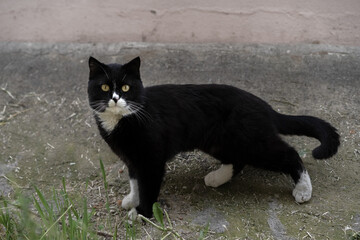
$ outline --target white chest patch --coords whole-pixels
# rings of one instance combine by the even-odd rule
[[[99,119],[100,117],[102,127],[107,131],[109,132],[113,131],[113,130],[119,121],[122,117],[122,115],[115,114],[107,109],[104,111],[106,112],[98,113]]]
[[[132,113],[125,100],[121,98],[116,102],[116,104],[114,100],[110,100],[108,106],[105,110],[104,112],[97,112],[97,114],[100,119],[102,127],[108,132],[112,132],[118,123],[121,119],[123,117]]]

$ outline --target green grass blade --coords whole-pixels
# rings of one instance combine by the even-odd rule
[[[63,207],[60,200],[58,192],[53,188],[53,199],[56,207],[56,211],[59,212],[61,212],[63,209]]]
[[[69,228],[68,233],[68,237],[69,239],[73,239],[73,234],[76,228],[76,222],[73,220],[71,212],[69,212],[68,217],[68,224]]]
[[[66,219],[64,216],[61,220],[62,230],[63,238],[65,239],[66,234],[67,236],[67,230]]]
[[[136,221],[134,221],[131,223],[130,224],[128,220],[126,220],[125,223],[125,231],[126,229],[125,235],[125,239],[135,240],[137,239],[136,237],[137,229],[136,225]]]
[[[116,223],[115,230],[115,231],[113,235],[113,240],[116,240],[117,238],[117,234],[118,228]]]
[[[71,208],[71,209],[77,220],[81,219],[80,218],[80,215],[76,208],[74,207]],[[74,205],[72,201],[73,200],[69,200],[72,206],[73,205]]]
[[[39,203],[35,197],[33,198],[35,207],[43,221],[45,221],[46,223],[47,219],[46,216],[43,211]]]
[[[39,240],[42,240],[55,225],[59,222],[70,209],[72,206],[71,204],[68,209],[52,224],[42,236]]]
[[[67,208],[68,208],[69,204],[70,206],[71,204],[69,200],[69,197],[67,191],[65,179],[63,176],[62,181],[63,188],[63,192],[62,195],[63,193],[64,203],[64,207]]]
[[[15,237],[15,229],[16,227],[14,221],[10,215],[7,202],[8,201],[4,200],[3,203],[4,208],[1,209],[5,211],[1,211],[0,218],[0,225],[2,225],[5,227],[5,231],[6,239],[14,239]]]
[[[108,185],[106,177],[106,173],[105,170],[104,165],[101,159],[99,160],[100,162],[100,168],[102,173],[104,184],[104,185],[106,196],[107,201],[106,202],[106,208],[109,213],[110,211],[109,201],[108,192]]]
[[[36,192],[41,202],[44,207],[50,218],[53,218],[54,214],[53,210],[52,209],[46,200],[44,196],[40,190],[35,186],[34,187]]]
[[[62,180],[63,188],[64,192],[67,193],[66,188],[65,178],[63,177],[62,176]]]
[[[88,221],[87,203],[86,199],[84,199],[83,216],[82,233],[82,239],[85,240],[86,240],[87,236],[88,228],[89,219]]]
[[[100,160],[100,167],[102,174],[103,177],[105,190],[107,190],[108,186],[108,184],[106,178],[106,174],[105,170],[104,165],[101,159]]]

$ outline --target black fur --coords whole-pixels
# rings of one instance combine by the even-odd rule
[[[106,107],[106,102],[110,100],[115,82],[117,90],[122,84],[130,85],[130,91],[119,96],[130,102],[135,102],[141,109],[138,113],[126,116],[121,119],[113,131],[109,132],[104,129],[96,113],[95,116],[101,135],[111,148],[126,164],[129,170],[130,178],[138,180],[140,196],[140,205],[136,208],[137,212],[147,216],[151,216],[152,205],[157,199],[165,170],[165,162],[171,159],[179,152],[199,149],[211,155],[225,164],[234,164],[234,176],[246,165],[290,174],[296,184],[305,168],[297,152],[280,138],[278,134],[304,135],[318,139],[322,144],[313,151],[313,157],[320,159],[328,158],[335,154],[339,145],[339,136],[330,124],[320,119],[309,116],[288,116],[277,113],[263,100],[245,91],[226,85],[163,85],[144,88],[141,82],[139,68],[141,59],[137,58],[124,65],[114,64],[104,65],[93,58],[89,58],[90,74],[88,89],[90,105],[99,112],[103,111]],[[100,86],[105,83],[109,84],[111,89],[108,93],[100,91]],[[104,100],[103,107],[98,104],[100,100]]]

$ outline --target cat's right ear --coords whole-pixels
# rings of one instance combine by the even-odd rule
[[[95,76],[99,74],[104,72],[104,70],[102,66],[103,64],[93,57],[91,55],[88,62],[89,66],[90,74],[90,79]]]

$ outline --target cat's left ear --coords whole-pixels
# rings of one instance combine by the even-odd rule
[[[140,57],[137,57],[135,58],[129,62],[124,65],[125,69],[130,73],[135,75],[135,76],[140,78],[140,66],[141,60],[140,62]]]

